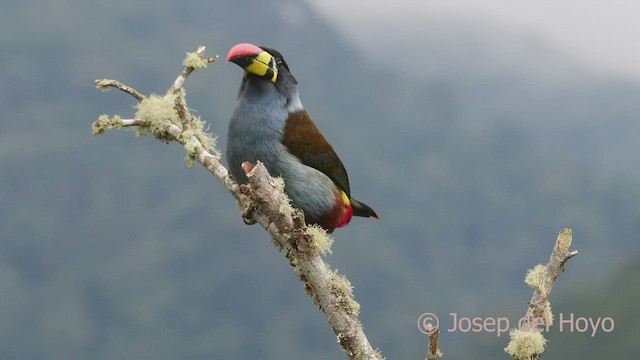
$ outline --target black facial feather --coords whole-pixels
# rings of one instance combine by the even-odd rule
[[[276,62],[278,69],[284,68],[288,71],[290,72],[290,70],[281,53],[274,49],[266,47],[259,47],[262,49],[266,51],[273,56]]]

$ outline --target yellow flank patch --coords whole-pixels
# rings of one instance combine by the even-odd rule
[[[343,202],[345,205],[346,206],[350,206],[350,201],[347,195],[344,191],[341,191],[341,195]]]

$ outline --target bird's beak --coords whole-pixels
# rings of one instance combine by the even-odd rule
[[[274,83],[276,82],[278,73],[274,57],[266,51],[254,45],[246,43],[242,43],[234,46],[229,52],[227,56],[227,62],[231,61],[244,69],[247,73],[256,75],[267,79]]]

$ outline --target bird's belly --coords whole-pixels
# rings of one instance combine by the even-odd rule
[[[332,181],[326,175],[315,169],[300,163],[297,159],[287,154],[284,159],[279,159],[272,164],[265,164],[270,172],[275,176],[281,176],[285,182],[285,191],[291,200],[293,206],[301,209],[305,212],[308,222],[313,222],[328,213],[333,211],[337,202],[340,193]],[[292,159],[285,159],[288,157],[292,157]]]
[[[337,206],[341,199],[340,192],[331,179],[321,172],[301,163],[298,158],[289,153],[281,141],[282,134],[262,128],[260,134],[256,133],[256,127],[246,122],[241,121],[230,124],[227,142],[227,160],[230,172],[238,183],[246,183],[247,179],[241,167],[242,163],[246,161],[253,163],[261,161],[273,177],[282,177],[285,183],[285,192],[291,200],[293,206],[304,211],[307,223],[319,223],[332,222],[325,219],[334,218],[334,213],[338,212]],[[329,226],[324,226],[332,229],[336,224]]]
[[[285,191],[290,198],[294,207],[302,209],[308,217],[317,218],[328,212],[332,211],[335,206],[339,192],[332,180],[319,171],[303,164],[295,157],[288,153],[282,144],[273,142],[257,142],[240,144],[236,141],[228,147],[227,153],[230,170],[235,179],[240,183],[246,183],[247,179],[240,166],[244,161],[254,162],[261,161],[273,177],[282,177],[285,182]]]

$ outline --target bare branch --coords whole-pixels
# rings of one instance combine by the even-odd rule
[[[567,261],[578,254],[577,250],[569,252],[569,250],[572,240],[572,233],[571,229],[566,228],[561,230],[558,236],[553,250],[548,263],[544,269],[545,271],[539,279],[535,279],[535,274],[531,275],[534,276],[528,283],[534,287],[534,293],[530,302],[529,308],[526,316],[545,320],[545,324],[548,323],[546,318],[551,315],[544,312],[547,306],[550,293],[558,277],[564,270],[564,266]]]
[[[142,102],[145,98],[141,93],[130,87],[123,84],[117,80],[103,79],[96,79],[95,82],[96,87],[104,91],[108,91],[111,88],[116,88],[124,92],[129,94],[135,98],[138,102]]]
[[[426,329],[429,341],[428,351],[426,356],[426,360],[435,360],[443,355],[439,348],[439,328],[435,327],[431,324],[427,324]]]
[[[230,176],[227,169],[220,163],[220,155],[213,142],[213,137],[202,130],[202,121],[190,113],[181,90],[187,77],[194,71],[216,60],[218,56],[212,57],[204,56],[205,47],[200,47],[196,53],[188,54],[185,60],[185,68],[169,89],[165,98],[173,101],[179,120],[170,118],[150,119],[122,119],[116,115],[112,118],[103,115],[93,124],[94,134],[100,134],[109,129],[120,127],[155,128],[159,127],[165,131],[161,140],[165,140],[165,135],[184,145],[187,150],[187,158],[198,162],[217,178],[238,201],[241,207],[247,209],[251,208],[251,218],[265,228],[277,242],[279,248],[285,250],[290,263],[294,266],[306,292],[324,313],[342,348],[350,359],[382,359],[381,354],[372,348],[358,319],[359,305],[353,298],[351,285],[346,278],[330,268],[319,255],[323,252],[321,244],[331,243],[311,227],[305,225],[304,216],[300,210],[293,210],[283,189],[262,164],[246,164],[245,169],[250,185],[238,185]],[[100,80],[99,87],[115,87],[134,96],[141,104],[146,98],[133,89],[114,80]]]

